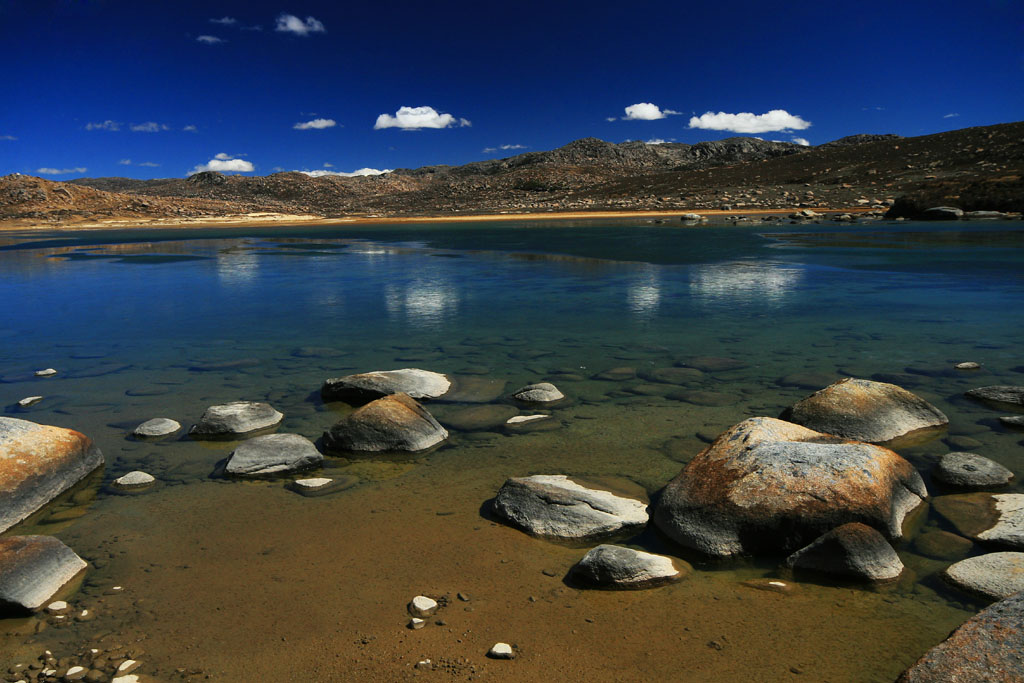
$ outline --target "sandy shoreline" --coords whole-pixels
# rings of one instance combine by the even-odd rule
[[[745,215],[752,216],[788,214],[803,210],[799,208],[759,209],[746,212],[740,211],[707,210],[691,211],[676,210],[666,211],[582,211],[558,212],[482,214],[457,214],[422,216],[358,216],[330,218],[306,214],[255,213],[229,216],[168,219],[111,218],[97,221],[63,224],[35,224],[25,221],[0,221],[0,234],[9,236],[46,230],[61,231],[160,229],[219,227],[254,227],[354,225],[429,223],[611,219],[677,219],[687,212],[709,217]],[[854,214],[865,213],[875,210],[869,207],[841,208],[813,207],[813,211],[825,214],[849,213]]]

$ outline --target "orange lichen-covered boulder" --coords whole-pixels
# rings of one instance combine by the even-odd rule
[[[0,532],[5,531],[37,511],[59,495],[73,486],[104,462],[102,453],[89,438],[77,431],[8,417],[0,417]]]
[[[696,457],[666,486],[654,512],[655,525],[678,543],[716,557],[747,553],[787,553],[807,545],[828,531],[853,521],[876,528],[891,539],[900,538],[903,518],[928,496],[922,479],[912,465],[890,449],[842,439],[773,418],[756,416],[731,427]]]
[[[398,451],[418,452],[442,443],[449,434],[426,409],[406,394],[396,393],[370,402],[340,420],[324,433],[322,441],[324,451],[331,453]]]

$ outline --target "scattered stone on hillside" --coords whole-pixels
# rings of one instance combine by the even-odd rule
[[[112,483],[115,488],[123,489],[127,490],[145,488],[155,483],[156,479],[151,475],[145,472],[136,470],[128,473],[114,480]]]
[[[608,491],[587,488],[562,475],[535,475],[526,477],[507,479],[494,500],[493,509],[498,516],[530,534],[543,537],[570,540],[592,539],[642,528],[648,521],[647,505],[642,501],[618,496]]]
[[[380,398],[361,407],[340,420],[323,434],[323,446],[328,453],[373,452],[401,451],[414,452],[425,450],[439,444],[448,438],[448,433],[426,409],[406,394],[400,393]]]
[[[981,368],[980,364],[976,362],[969,361],[967,362],[961,362],[954,365],[954,368],[958,370],[977,370]]]
[[[31,535],[27,536],[8,536],[0,538],[0,612],[12,613],[34,611],[49,603],[55,594],[86,567],[86,563],[58,539],[48,536]]]
[[[283,414],[275,410],[267,403],[243,401],[211,406],[206,410],[198,423],[189,430],[189,435],[196,439],[228,439],[255,435],[262,432],[276,428],[284,418]]]
[[[999,417],[999,420],[1002,425],[1015,429],[1024,429],[1024,415],[1020,415],[1016,416],[1003,416]]]
[[[950,220],[958,220],[963,218],[964,213],[960,208],[943,206],[933,207],[924,210],[920,216],[921,220],[931,220],[935,221]]]
[[[943,560],[957,560],[967,556],[974,549],[974,544],[971,540],[944,530],[934,529],[923,533],[914,540],[914,548],[917,553],[931,558]]]
[[[50,377],[59,373],[55,368],[46,368],[46,369],[34,371],[34,375],[37,377]]]
[[[964,591],[984,597],[991,600],[998,600],[1024,590],[1024,552],[995,552],[964,559],[948,567],[943,573],[943,579]]]
[[[608,589],[641,589],[657,587],[684,578],[692,568],[685,562],[661,555],[644,552],[621,546],[604,544],[592,549],[569,571],[570,578],[577,583],[590,587]]]
[[[1024,591],[1006,598],[981,611],[958,628],[943,642],[931,649],[898,678],[897,683],[921,683],[991,681],[1024,681]]]
[[[88,437],[76,431],[53,426],[41,425],[29,421],[0,416],[0,532],[5,531],[26,518],[69,489],[105,462],[103,454]]]
[[[23,398],[17,401],[17,405],[20,407],[29,407],[33,405],[42,401],[44,397],[40,395],[36,395]]]
[[[524,403],[538,404],[553,403],[561,400],[565,398],[564,394],[554,385],[548,382],[542,382],[525,386],[519,389],[512,394],[513,398]]]
[[[451,389],[452,384],[448,377],[439,373],[413,368],[405,368],[396,370],[367,372],[326,380],[321,389],[321,396],[324,401],[368,402],[393,394],[403,393],[414,399],[431,399],[441,397]]]
[[[439,605],[437,601],[426,596],[419,595],[413,598],[407,606],[408,611],[411,616],[416,617],[425,618],[433,615],[437,610]]]
[[[1024,407],[1024,386],[1014,385],[994,385],[972,389],[965,392],[965,396],[997,408],[1011,407],[1018,408]]]
[[[181,429],[181,425],[177,421],[166,418],[153,418],[140,424],[133,430],[132,435],[138,438],[159,438],[171,435],[177,432]]]
[[[845,578],[873,581],[885,581],[897,578],[903,572],[903,565],[896,553],[882,534],[873,528],[859,522],[851,522],[840,526],[824,534],[810,544],[787,557],[784,566],[796,569],[811,570]]]
[[[900,539],[904,516],[923,502],[928,493],[920,476],[911,464],[890,450],[875,445],[845,440],[773,418],[755,417],[736,424],[693,458],[666,487],[652,517],[659,528],[679,544],[715,556],[729,556],[742,553],[785,552],[799,549],[837,526],[850,522],[862,522],[884,532],[890,539]]]
[[[318,466],[323,462],[323,456],[309,439],[296,434],[279,433],[254,437],[238,445],[230,455],[225,467],[226,474],[234,476],[259,476],[297,471]]]
[[[953,452],[943,455],[937,465],[933,476],[940,482],[953,486],[979,489],[1006,485],[1014,477],[1013,472],[994,461],[974,453],[962,452]]]
[[[515,654],[510,644],[500,642],[493,645],[487,653],[488,658],[508,660],[514,659]]]
[[[932,502],[933,508],[962,534],[974,540],[987,542],[1024,550],[1024,494],[967,493],[935,497]]]
[[[883,443],[915,432],[944,428],[949,420],[943,413],[923,399],[896,385],[846,377],[800,401],[784,411],[781,418],[819,432],[870,443]]]

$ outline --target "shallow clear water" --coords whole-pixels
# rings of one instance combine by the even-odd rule
[[[784,407],[843,375],[894,381],[933,402],[951,418],[948,437],[900,451],[922,471],[935,494],[928,472],[939,454],[969,448],[1023,473],[1022,437],[997,425],[998,413],[961,398],[965,389],[986,384],[1021,384],[1024,289],[1024,226],[1018,223],[771,226],[680,227],[632,222],[372,226],[64,234],[0,243],[0,345],[0,401],[7,415],[78,429],[95,439],[107,456],[106,468],[88,485],[22,529],[58,534],[94,565],[79,599],[94,599],[113,583],[132,582],[162,603],[179,584],[141,568],[146,551],[181,558],[214,578],[216,563],[171,547],[185,524],[196,542],[225,543],[224,529],[204,528],[195,511],[222,499],[251,522],[230,534],[275,535],[313,506],[328,515],[421,489],[437,491],[426,504],[469,525],[443,541],[462,544],[481,523],[480,506],[507,476],[558,472],[596,478],[608,485],[654,494],[715,434],[749,415],[778,415]],[[320,402],[317,389],[328,376],[414,366],[454,375],[492,403],[527,382],[552,380],[572,399],[546,430],[511,436],[494,427],[456,431],[446,447],[411,461],[331,460],[325,469],[360,477],[362,485],[328,498],[302,499],[273,482],[223,482],[210,476],[232,444],[201,444],[184,438],[154,444],[127,440],[126,433],[144,419],[162,415],[190,425],[210,403],[266,399],[287,416],[281,429],[315,438],[347,408]],[[809,603],[823,609],[838,599],[887,601],[892,610],[922,625],[886,660],[854,664],[823,659],[818,665],[839,680],[889,680],[977,606],[935,578],[945,564],[917,556],[911,539],[900,548],[909,575],[880,592],[817,584],[807,587]],[[145,629],[152,658],[173,672],[175,631],[206,616],[205,603],[175,614],[138,608],[104,624],[106,630]],[[682,595],[703,580],[733,587],[742,579],[776,575],[776,560],[709,566],[649,532],[634,543],[687,557],[704,577],[654,592]],[[524,558],[536,552],[564,573],[578,553],[511,532],[492,543]],[[657,370],[684,363],[706,367],[701,357],[730,358],[743,365],[672,385]],[[132,469],[145,469],[164,483],[155,492],[133,496],[114,495],[102,485]],[[730,669],[706,662],[704,673],[772,679],[787,677],[734,654]],[[422,521],[416,509],[375,520],[380,544]],[[731,611],[739,631],[764,618],[761,591],[754,591],[750,608]],[[123,559],[106,549],[117,530],[147,540]],[[60,631],[67,642],[94,634],[101,619]],[[601,371],[634,367],[640,377],[621,381],[594,379]],[[419,590],[378,579],[379,591],[406,590],[394,598],[399,607]],[[466,406],[435,402],[428,407],[444,422]],[[16,400],[39,393],[46,398],[28,409],[16,408]],[[213,654],[200,643],[187,655],[205,663]],[[954,362],[982,362],[981,372],[954,371]],[[383,680],[395,665],[370,657]],[[30,376],[46,366],[60,370],[53,379]],[[940,520],[924,515],[917,529],[943,526]],[[438,586],[460,574],[450,566],[437,577]],[[245,560],[255,567],[271,567],[262,556]],[[36,635],[40,643],[56,643],[58,635]]]

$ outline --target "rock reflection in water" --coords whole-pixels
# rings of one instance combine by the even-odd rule
[[[803,279],[805,272],[790,265],[770,262],[730,262],[694,266],[690,280],[690,293],[695,300],[704,303],[763,303],[782,304],[795,290]]]

